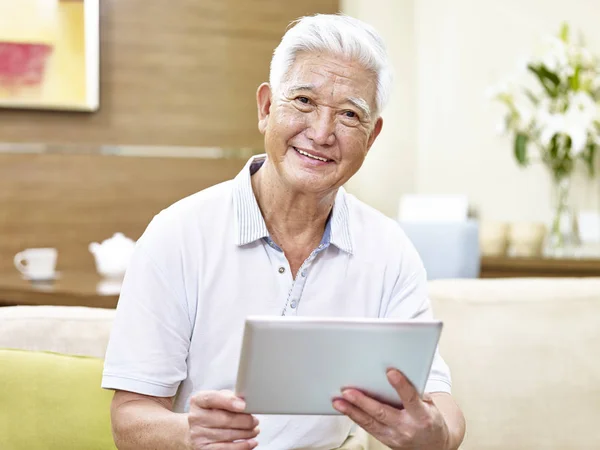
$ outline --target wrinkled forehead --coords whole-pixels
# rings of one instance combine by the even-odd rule
[[[284,95],[293,93],[302,90],[309,90],[331,101],[345,101],[349,98],[360,99],[368,105],[371,110],[375,110],[375,104],[377,81],[377,74],[367,69],[358,61],[342,58],[325,53],[299,53],[282,81],[280,89]]]

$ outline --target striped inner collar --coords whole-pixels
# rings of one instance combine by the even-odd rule
[[[241,246],[251,243],[262,238],[269,238],[269,233],[252,188],[251,177],[264,163],[267,157],[263,154],[252,157],[234,180],[233,195],[234,209],[236,221],[235,226],[235,233],[236,245]],[[339,188],[324,236],[326,239],[329,230],[330,243],[349,254],[353,252],[349,223],[349,212],[346,200],[346,194],[344,188]]]

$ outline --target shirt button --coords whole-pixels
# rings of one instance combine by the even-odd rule
[[[281,268],[280,266],[278,270],[280,274],[283,274],[285,272],[285,268],[282,266]]]
[[[301,273],[302,278],[303,277],[306,277],[306,272],[304,269]]]
[[[296,301],[292,301],[290,305],[292,309],[296,308],[297,304],[297,302]]]

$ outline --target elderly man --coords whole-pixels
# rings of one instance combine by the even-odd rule
[[[272,59],[269,85],[264,83],[257,90],[258,128],[264,136],[266,155],[252,158],[236,178],[181,200],[157,215],[139,240],[124,282],[107,354],[102,386],[116,391],[111,408],[114,438],[119,449],[172,449],[241,450],[259,447],[272,450],[338,448],[349,436],[354,422],[392,449],[449,450],[458,448],[464,434],[464,418],[450,395],[450,372],[437,353],[423,399],[408,381],[397,369],[386,373],[405,407],[398,410],[350,389],[332,402],[340,416],[253,416],[244,412],[245,402],[233,394],[244,321],[249,314],[276,315],[392,317],[407,319],[432,317],[426,293],[426,276],[418,255],[396,223],[344,192],[342,185],[357,172],[382,128],[381,112],[390,92],[391,73],[383,42],[375,30],[358,20],[339,15],[320,15],[302,18],[285,34]]]

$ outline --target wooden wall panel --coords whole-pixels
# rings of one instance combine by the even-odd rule
[[[245,160],[233,159],[136,158],[116,156],[45,154],[0,154],[0,272],[13,272],[13,257],[17,252],[30,247],[55,247],[59,249],[58,270],[94,271],[94,260],[88,249],[88,243],[106,238],[120,230],[133,239],[138,239],[154,214],[177,200],[214,184],[234,177],[244,165]]]
[[[82,113],[0,110],[0,142],[23,142],[142,145],[177,145],[261,148],[262,140],[256,129],[255,91],[259,84],[267,79],[270,57],[290,21],[300,16],[317,12],[330,13],[338,11],[338,0],[304,0],[300,2],[271,0],[101,0],[101,96],[100,111],[96,113]]]

